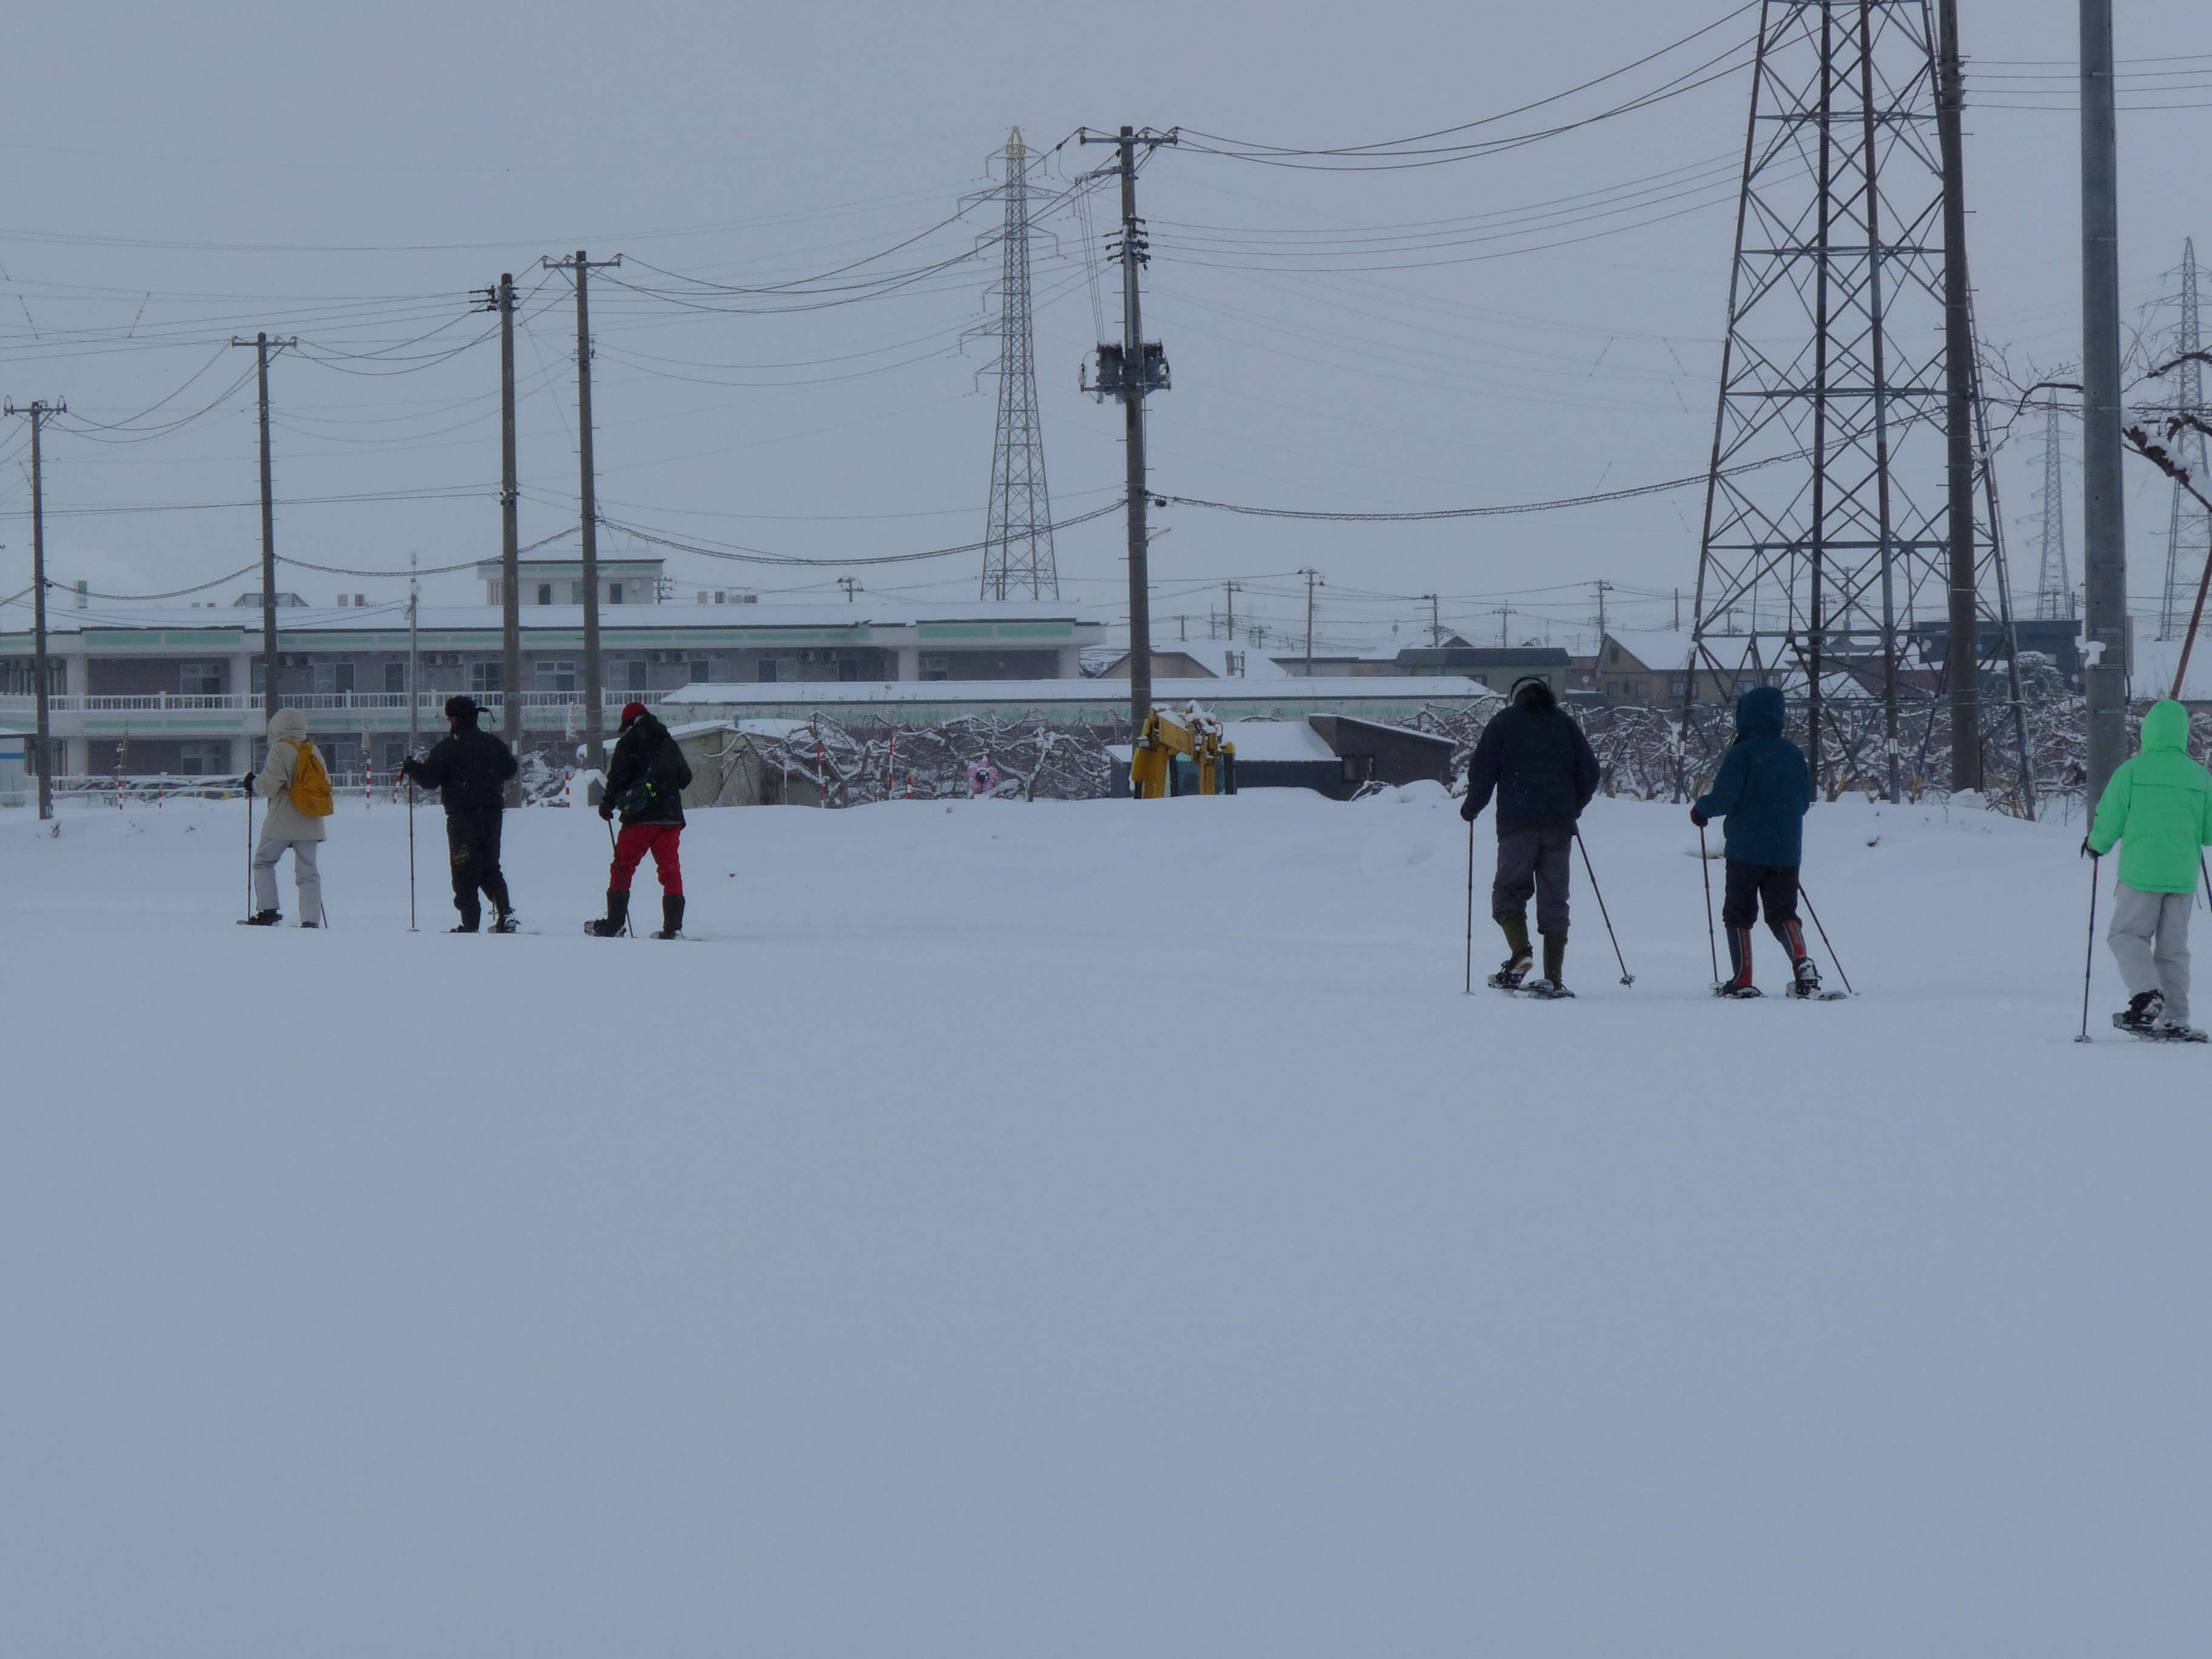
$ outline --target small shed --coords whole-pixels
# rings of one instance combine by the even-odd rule
[[[761,764],[757,747],[740,729],[738,721],[687,722],[669,728],[691,769],[693,782],[683,792],[682,805],[684,808],[761,805]]]
[[[1424,780],[1450,784],[1455,741],[1449,737],[1348,716],[1316,714],[1306,722],[1325,743],[1339,762],[1344,796],[1348,796],[1367,781],[1399,787]]]

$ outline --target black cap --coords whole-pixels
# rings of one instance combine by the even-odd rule
[[[444,705],[444,712],[449,720],[473,722],[480,713],[484,712],[468,695],[459,695],[449,698]]]

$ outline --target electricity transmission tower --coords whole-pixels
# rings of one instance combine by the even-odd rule
[[[1030,599],[1059,598],[1033,355],[1028,152],[1017,127],[1005,144],[1004,220],[997,422],[981,597],[1000,599],[1025,592]]]
[[[2039,619],[2067,619],[2075,616],[2076,607],[2067,551],[2064,520],[2063,455],[2059,407],[2055,403],[2046,406],[2042,483],[2035,520],[2039,530],[2039,559],[2037,614]]]
[[[1815,784],[1823,779],[1830,744],[1849,778],[1877,778],[1898,799],[1903,757],[1928,748],[1938,702],[1930,694],[1936,638],[1948,634],[1953,478],[1969,478],[1978,659],[1994,639],[2012,678],[2015,735],[2024,744],[2007,584],[1978,365],[1968,352],[1969,466],[1953,472],[1947,321],[1946,215],[1935,8],[1928,0],[1763,0],[1692,635],[1681,694],[1686,709],[1705,684],[1778,683],[1804,702]],[[1929,723],[1908,735],[1901,705],[1909,702]]]
[[[2184,568],[2200,569],[2208,547],[2212,547],[2212,515],[2178,479],[2173,488],[2158,638],[2175,640],[2186,629],[2193,605],[2196,585]],[[2196,356],[2203,349],[2197,265],[2192,238],[2185,240],[2179,304],[2179,323],[2175,356],[2181,360],[2174,414],[2205,417],[2203,363]],[[2185,426],[2172,441],[2173,459],[2196,481],[2208,477],[2208,447],[2202,430]]]

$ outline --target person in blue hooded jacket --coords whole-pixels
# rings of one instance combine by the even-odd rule
[[[1796,907],[1803,820],[1812,800],[1808,769],[1802,750],[1783,735],[1786,705],[1778,688],[1759,686],[1743,694],[1735,710],[1736,737],[1709,791],[1692,806],[1692,822],[1701,829],[1716,817],[1723,820],[1726,861],[1725,895],[1722,915],[1729,941],[1731,977],[1716,989],[1720,995],[1759,996],[1753,977],[1752,928],[1763,907],[1766,924],[1790,954],[1793,995],[1811,997],[1820,987],[1817,968],[1807,950]]]

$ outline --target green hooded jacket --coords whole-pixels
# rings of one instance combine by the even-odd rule
[[[2186,755],[2189,717],[2181,702],[2163,699],[2152,707],[2142,721],[2140,753],[2117,769],[2099,804],[2087,843],[2100,856],[2124,842],[2118,878],[2128,886],[2146,893],[2192,892],[2199,880],[2201,848],[2212,843],[2212,774]]]

